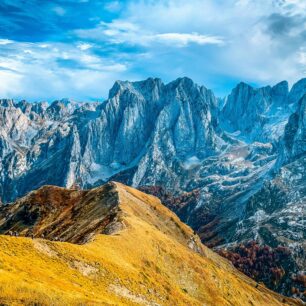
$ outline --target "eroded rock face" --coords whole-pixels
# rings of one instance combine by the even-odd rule
[[[241,83],[236,86],[228,97],[227,102],[221,112],[223,128],[228,131],[234,133],[240,138],[248,142],[256,141],[265,142],[276,142],[282,135],[289,116],[296,107],[299,98],[304,89],[296,84],[289,93],[287,81],[283,81],[272,87],[254,88],[246,83]]]
[[[41,238],[58,241],[63,241],[81,244],[86,242],[96,234],[104,232],[111,227],[116,228],[115,224],[119,222],[120,217],[119,196],[114,183],[109,183],[105,185],[88,191],[70,190],[54,186],[44,186],[11,204],[1,207],[0,212],[0,233],[2,234]]]
[[[296,112],[292,114],[289,118],[288,123],[286,126],[284,135],[282,141],[282,145],[280,154],[279,159],[279,163],[284,163],[292,161],[301,156],[305,155],[306,149],[306,94],[299,100],[298,106]]]
[[[304,78],[300,80],[293,85],[289,95],[289,104],[293,104],[293,105],[297,103],[304,95],[306,90],[306,78]]]

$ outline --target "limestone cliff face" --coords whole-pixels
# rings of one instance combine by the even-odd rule
[[[290,91],[288,99],[289,99],[289,104],[297,105],[297,102],[304,96],[306,89],[306,78],[304,78],[293,84],[291,91],[290,89]]]
[[[221,112],[224,129],[234,133],[241,138],[247,141],[251,141],[272,142],[277,140],[282,136],[284,128],[290,114],[297,104],[298,98],[302,89],[298,91],[296,85],[289,93],[287,81],[283,81],[272,87],[254,88],[248,84],[242,83],[238,84],[228,97],[227,102]]]
[[[147,182],[150,175],[150,182],[158,181],[162,177],[171,179],[170,184],[179,176],[174,164],[184,161],[193,156],[200,160],[219,151],[222,142],[217,135],[213,124],[212,111],[215,107],[215,98],[212,92],[195,84],[190,79],[184,78],[165,85],[158,79],[151,79],[141,82],[116,82],[111,90],[109,99],[101,104],[87,105],[77,104],[67,101],[56,101],[45,109],[37,105],[26,107],[24,103],[16,105],[11,101],[2,108],[4,113],[9,112],[10,119],[2,137],[3,158],[1,175],[2,181],[2,197],[6,202],[44,184],[51,184],[69,187],[76,183],[84,186],[107,180],[116,173],[139,166],[136,172],[130,178],[135,185]],[[44,110],[33,115],[36,108]],[[19,173],[12,169],[19,168]],[[14,140],[16,146],[11,146]],[[22,167],[15,166],[22,163]]]
[[[305,154],[306,150],[306,96],[305,93],[299,101],[296,112],[292,114],[289,118],[288,123],[286,126],[285,131],[283,138],[281,151],[280,158],[284,158],[283,162],[291,161]]]

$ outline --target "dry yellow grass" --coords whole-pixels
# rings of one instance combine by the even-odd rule
[[[255,289],[255,282],[240,273],[225,260],[203,246],[200,246],[204,255],[199,254],[188,248],[193,232],[189,227],[180,222],[178,218],[160,203],[158,199],[122,185],[115,183],[119,194],[120,204],[125,229],[113,235],[99,235],[90,243],[83,245],[19,237],[0,236],[0,304],[15,305],[215,305],[288,305],[296,303],[289,299],[285,299],[261,286]],[[198,240],[194,238],[198,245]]]

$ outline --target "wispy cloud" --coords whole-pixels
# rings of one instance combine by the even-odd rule
[[[198,33],[164,33],[162,34],[157,34],[153,36],[153,40],[164,42],[167,44],[171,44],[172,45],[174,44],[178,46],[186,46],[193,43],[196,44],[203,45],[210,44],[214,44],[219,45],[224,44],[224,40],[220,37],[218,36],[202,35]]]
[[[27,97],[31,99],[54,99],[59,97],[72,97],[76,99],[102,99],[114,80],[120,78],[121,73],[125,72],[128,69],[124,63],[115,62],[109,59],[104,59],[100,56],[95,55],[88,46],[83,43],[70,44],[60,43],[50,43],[40,44],[11,41],[0,48],[0,92],[2,97]]]
[[[101,22],[95,29],[81,29],[74,31],[80,38],[117,44],[125,44],[146,46],[150,46],[156,44],[163,44],[170,45],[174,47],[183,47],[192,44],[204,45],[207,44],[214,44],[219,45],[224,43],[222,37],[218,36],[200,34],[196,32],[188,33],[167,32],[165,33],[154,33],[152,30],[144,28],[137,24],[122,20],[116,20],[109,23]]]

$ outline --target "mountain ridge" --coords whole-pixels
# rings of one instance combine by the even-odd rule
[[[57,212],[69,215],[66,208],[71,206],[69,195],[63,198],[63,194],[78,194],[89,205],[83,205],[88,214],[77,214],[76,222],[89,225],[90,233],[94,230],[94,235],[84,244],[79,245],[74,243],[54,241],[56,237],[45,235],[45,239],[40,238],[39,231],[34,231],[34,237],[24,237],[26,228],[20,225],[20,218],[13,224],[11,229],[19,233],[18,237],[11,237],[7,235],[0,235],[1,271],[0,282],[1,286],[0,297],[5,306],[20,303],[30,305],[34,303],[49,304],[67,304],[74,305],[81,302],[86,304],[135,305],[213,305],[261,305],[269,303],[271,305],[300,305],[298,301],[281,296],[256,283],[239,272],[228,262],[204,246],[191,228],[181,222],[176,215],[162,205],[158,199],[134,189],[112,181],[104,186],[88,191],[69,190],[52,186],[46,186],[31,193],[9,207],[17,216],[21,202],[23,206],[32,205],[38,207],[45,206],[54,210],[42,215],[42,219],[38,219],[27,227],[35,226],[40,230],[53,223],[52,219]],[[96,218],[103,217],[105,210],[97,212],[96,207],[109,207],[108,201],[115,197],[115,201],[120,207],[120,222],[125,225],[110,232],[98,232],[90,226],[88,213]],[[38,195],[48,198],[50,202],[37,203]],[[66,229],[65,220],[61,219],[57,226]],[[72,201],[72,207],[79,207],[78,201]],[[72,234],[81,233],[78,228]],[[68,241],[77,243],[80,241],[68,239]],[[31,265],[25,263],[31,260]]]

